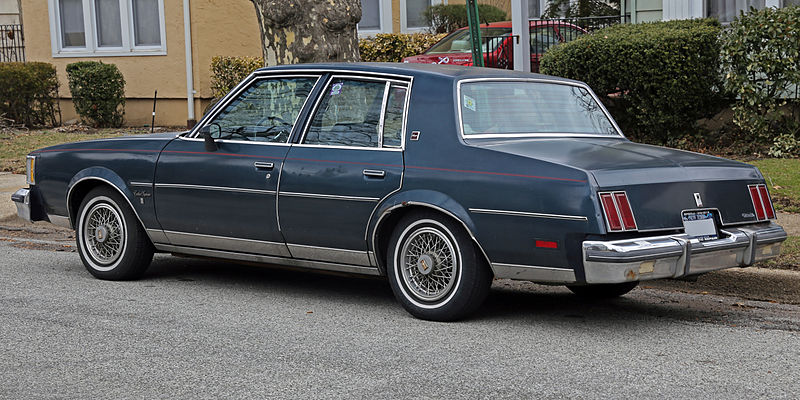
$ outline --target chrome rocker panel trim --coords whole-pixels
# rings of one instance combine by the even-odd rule
[[[378,268],[327,262],[304,260],[244,253],[179,246],[162,244],[155,244],[156,249],[159,251],[183,255],[187,255],[229,260],[252,262],[263,264],[272,264],[282,266],[294,267],[338,272],[365,275],[378,276],[379,272]]]
[[[781,244],[787,237],[786,232],[777,224],[770,222],[767,224],[755,224],[722,230],[722,234],[727,236],[716,240],[701,242],[696,239],[690,239],[686,234],[627,239],[612,241],[584,241],[582,247],[586,284],[605,284],[668,278],[679,278],[732,267],[744,267],[780,255]]]
[[[572,283],[576,282],[574,269],[524,265],[497,263],[491,263],[491,266],[497,279],[506,279],[553,283]]]

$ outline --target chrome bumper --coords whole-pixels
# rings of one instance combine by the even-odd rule
[[[701,242],[696,239],[690,239],[686,234],[607,241],[584,241],[582,246],[586,283],[592,284],[609,283],[616,283],[666,278],[678,278],[726,268],[748,266],[760,261],[775,257],[780,254],[781,244],[787,236],[783,228],[772,222],[766,224],[755,224],[721,230],[723,237],[717,240]]]
[[[27,221],[31,221],[31,210],[30,193],[29,189],[19,189],[12,195],[11,199],[15,204],[17,209],[17,213],[19,217]]]

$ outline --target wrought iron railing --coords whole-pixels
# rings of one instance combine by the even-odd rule
[[[22,25],[16,24],[10,24],[6,25],[0,25],[0,62],[10,62],[14,61],[21,62],[25,62],[24,33],[23,35]]]
[[[530,20],[531,27],[530,32],[531,72],[539,72],[539,61],[542,55],[549,49],[558,44],[571,41],[582,35],[589,34],[597,30],[627,21],[627,18],[618,16],[605,17],[568,18],[550,19],[538,19]],[[484,66],[505,69],[513,69],[513,45],[519,39],[511,34],[499,36],[482,36]]]

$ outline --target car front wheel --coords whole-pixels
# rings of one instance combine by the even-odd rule
[[[138,278],[145,272],[152,260],[154,249],[131,209],[120,194],[108,188],[101,187],[91,190],[83,200],[79,209],[76,227],[76,240],[81,260],[88,271],[97,278],[109,280],[126,280]]]
[[[391,238],[387,258],[387,272],[392,289],[396,298],[409,313],[421,319],[440,321],[450,321],[462,318],[474,311],[482,304],[488,294],[491,285],[492,275],[484,259],[470,238],[458,224],[435,213],[425,212],[410,214],[400,220]]]

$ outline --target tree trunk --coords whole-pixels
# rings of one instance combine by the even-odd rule
[[[260,26],[263,57],[267,66],[272,65],[318,62],[333,62],[360,61],[356,27],[361,18],[361,7],[360,0],[251,0],[255,7]]]

